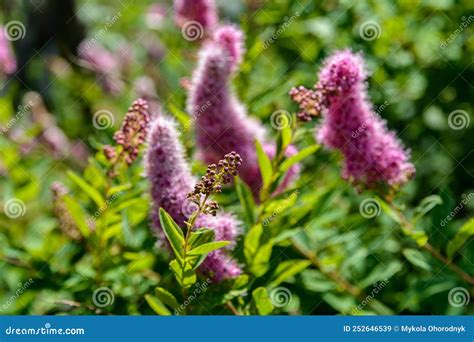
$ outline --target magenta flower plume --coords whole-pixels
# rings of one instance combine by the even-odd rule
[[[14,73],[17,69],[17,65],[12,48],[10,42],[7,38],[4,31],[4,27],[0,25],[0,75],[10,75]]]
[[[372,188],[385,184],[390,187],[395,188],[407,182],[415,172],[415,168],[409,161],[409,154],[404,148],[393,132],[389,131],[384,120],[374,112],[373,107],[368,98],[366,80],[368,75],[362,55],[353,53],[349,50],[343,50],[335,53],[327,59],[319,75],[319,82],[315,87],[317,91],[321,93],[324,104],[327,109],[323,111],[323,122],[317,133],[318,139],[328,147],[340,150],[345,158],[345,162],[342,174],[344,178],[356,184]]]
[[[192,174],[186,159],[184,148],[180,142],[175,121],[160,115],[152,122],[148,139],[148,148],[146,154],[146,164],[145,168],[146,174],[151,184],[151,195],[153,200],[152,219],[159,239],[167,246],[166,239],[160,225],[158,213],[160,207],[166,210],[181,227],[195,209],[194,205],[187,198],[188,193],[192,192],[196,181]],[[230,249],[234,244],[239,231],[240,224],[231,214],[218,212],[216,216],[201,215],[197,218],[195,228],[204,227],[214,229],[216,240],[227,240],[232,242],[226,249]],[[214,261],[201,264],[200,270],[217,280],[232,278],[241,273],[240,267],[223,251],[213,251],[205,258]],[[222,266],[231,263],[236,267],[227,269]]]
[[[220,157],[229,151],[236,151],[243,159],[243,163],[239,171],[239,176],[248,184],[256,195],[262,184],[255,147],[255,141],[257,140],[265,144],[265,130],[259,122],[248,116],[245,106],[239,102],[230,86],[233,75],[241,61],[244,49],[242,32],[232,25],[225,25],[216,30],[213,40],[206,43],[200,52],[199,63],[193,75],[187,103],[188,112],[192,115],[196,123],[196,132],[199,157],[207,164],[216,163]]]
[[[174,0],[174,10],[175,14],[174,17],[176,25],[181,28],[191,22],[195,22],[199,23],[204,31],[208,31],[215,27],[218,21],[218,16],[216,6],[213,0]]]

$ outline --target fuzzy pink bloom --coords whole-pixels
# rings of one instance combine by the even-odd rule
[[[17,69],[17,65],[12,48],[10,42],[7,38],[4,31],[4,27],[0,25],[0,75],[4,74],[9,75],[13,74]]]
[[[256,195],[262,184],[255,147],[256,139],[265,145],[265,130],[259,122],[248,116],[246,107],[239,102],[230,85],[233,75],[241,62],[244,49],[242,32],[233,26],[225,25],[216,30],[213,40],[206,43],[200,52],[199,63],[193,75],[187,103],[188,112],[192,115],[196,123],[197,144],[200,152],[200,158],[207,164],[216,163],[227,151],[236,151],[243,159],[243,163],[239,170],[239,176],[248,184]],[[293,176],[296,170],[292,169]]]
[[[407,182],[415,172],[415,168],[409,161],[409,154],[404,148],[394,133],[388,130],[386,123],[379,115],[375,113],[368,97],[366,79],[368,75],[362,55],[353,53],[349,50],[344,50],[335,53],[325,61],[324,65],[319,74],[319,81],[315,88],[322,94],[327,110],[323,111],[323,122],[317,133],[318,139],[328,147],[340,150],[346,158],[342,174],[345,179],[372,188],[382,184],[386,184],[391,187],[397,187]]]
[[[236,277],[240,275],[242,271],[238,264],[229,256],[222,250],[218,250],[208,254],[206,258],[200,266],[200,268],[203,272],[207,274],[211,274],[213,281],[219,282],[225,279],[231,279]]]
[[[213,0],[174,0],[174,9],[175,13],[174,18],[177,26],[181,28],[181,27],[185,26],[187,22],[195,21],[199,23],[205,31],[211,30],[214,26],[215,27],[218,21],[218,16],[216,6]]]
[[[124,87],[124,85],[120,77],[120,69],[126,59],[121,59],[101,46],[97,44],[93,44],[88,41],[83,41],[79,46],[78,51],[79,57],[84,60],[95,73],[98,81],[105,91],[113,95],[117,95],[121,93]]]
[[[186,160],[184,148],[180,142],[175,122],[163,116],[159,115],[151,125],[146,156],[146,174],[151,184],[151,194],[153,201],[153,209],[152,216],[153,224],[161,241],[166,243],[166,239],[160,225],[158,213],[160,207],[166,210],[181,227],[194,209],[192,205],[187,199],[187,194],[193,190],[196,181]],[[235,241],[240,223],[231,214],[219,212],[216,217],[202,215],[197,218],[195,228],[204,227],[214,229],[217,240],[231,240],[231,246],[235,245]],[[227,270],[221,267],[231,260],[224,251],[216,251],[210,253],[206,259],[214,260],[199,268],[216,280],[221,280],[225,278],[231,278],[241,273],[238,267],[239,272],[234,268]]]

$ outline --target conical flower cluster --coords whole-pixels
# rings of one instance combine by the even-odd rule
[[[176,25],[180,28],[192,22],[196,22],[200,24],[203,30],[207,31],[212,29],[218,23],[218,16],[216,6],[213,0],[174,0],[174,17]]]
[[[265,142],[265,131],[261,124],[249,116],[244,105],[240,103],[232,89],[230,84],[234,74],[240,64],[244,50],[242,32],[233,26],[227,24],[217,29],[212,40],[207,42],[200,52],[199,63],[193,75],[187,103],[188,112],[192,115],[196,127],[197,145],[200,153],[199,157],[207,164],[216,163],[220,157],[229,151],[236,151],[243,159],[243,164],[239,171],[240,177],[249,185],[253,192],[257,193],[262,184],[255,147],[255,140],[261,141],[262,145],[271,145]],[[295,166],[289,173],[293,177],[297,172],[298,166]],[[276,150],[270,146],[265,150]],[[286,184],[293,178],[288,177]]]
[[[159,115],[151,125],[146,156],[146,174],[151,184],[151,194],[153,202],[152,220],[158,236],[166,245],[166,239],[160,225],[158,213],[160,207],[167,211],[182,228],[185,222],[196,208],[188,199],[187,195],[193,191],[196,180],[192,175],[185,156],[184,148],[180,142],[175,122],[168,118]],[[195,228],[204,227],[214,229],[216,240],[227,240],[232,242],[226,247],[230,249],[235,243],[236,237],[239,231],[239,223],[231,214],[218,212],[216,216],[202,215],[197,218]],[[236,262],[224,250],[219,250],[210,253],[200,268],[204,272],[210,275],[214,280],[218,281],[239,275],[241,271]]]
[[[319,75],[319,82],[315,87],[321,97],[326,108],[323,112],[323,122],[317,133],[317,139],[328,147],[340,150],[345,158],[343,177],[353,183],[371,188],[387,185],[391,188],[396,188],[408,181],[415,172],[415,168],[409,161],[409,154],[404,148],[394,133],[388,130],[386,123],[374,110],[368,98],[366,81],[367,73],[363,57],[348,50],[344,50],[335,53],[327,59]]]

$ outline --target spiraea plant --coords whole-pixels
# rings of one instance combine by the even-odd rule
[[[126,8],[119,2],[86,1],[95,14],[83,20],[90,37],[76,36],[70,52],[46,49],[28,62],[23,49],[37,37],[43,38],[39,28],[27,26],[25,39],[0,26],[0,216],[0,314],[227,315],[320,315],[471,314],[474,279],[472,270],[474,229],[469,140],[472,129],[472,88],[469,84],[469,29],[459,30],[459,18],[470,18],[461,4],[446,2],[435,12],[430,1],[410,8],[405,1],[389,10],[365,0],[357,7],[348,2],[282,1],[245,1],[245,6],[235,6],[234,1],[176,0],[174,6],[138,0]],[[364,36],[362,21],[376,17],[381,30],[376,38]],[[107,107],[107,128],[97,124],[95,117]],[[407,27],[400,20],[405,14],[412,19]],[[12,13],[22,13],[12,1]]]

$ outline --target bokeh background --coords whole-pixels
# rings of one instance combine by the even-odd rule
[[[17,61],[17,71],[10,75],[2,74],[0,93],[0,124],[5,128],[0,136],[0,203],[3,209],[10,198],[20,199],[20,216],[13,218],[0,211],[0,304],[1,314],[21,314],[90,313],[95,311],[91,298],[92,288],[103,285],[114,289],[114,304],[102,310],[118,314],[144,314],[153,312],[143,298],[160,282],[165,283],[166,256],[157,249],[148,221],[147,181],[135,182],[130,197],[139,199],[111,233],[110,257],[105,270],[98,271],[94,266],[95,252],[62,231],[54,214],[51,185],[55,180],[67,184],[76,203],[94,212],[66,172],[72,169],[93,185],[100,187],[97,162],[88,162],[104,144],[109,143],[130,103],[141,95],[185,123],[185,85],[195,66],[199,42],[187,40],[174,24],[171,2],[86,0],[15,0],[1,3],[0,21],[4,28],[13,21],[20,32],[11,42]],[[217,0],[221,21],[238,24],[246,34],[246,56],[234,84],[239,97],[249,107],[249,112],[270,127],[270,115],[278,110],[296,111],[287,93],[295,85],[313,86],[321,61],[334,50],[347,47],[364,53],[370,70],[369,91],[375,106],[411,152],[418,174],[397,196],[407,211],[429,195],[439,195],[443,201],[419,222],[433,245],[444,253],[460,227],[467,223],[473,214],[474,136],[472,119],[474,91],[474,2],[468,0],[366,1]],[[370,292],[377,282],[385,282],[377,298],[387,307],[381,313],[410,314],[472,314],[472,304],[450,305],[447,299],[450,289],[462,287],[470,298],[472,290],[444,267],[420,252],[395,230],[396,224],[384,215],[368,220],[359,214],[359,203],[366,195],[357,193],[339,177],[340,167],[337,155],[322,150],[304,163],[300,195],[294,208],[278,216],[277,226],[304,226],[309,236],[309,249],[320,251],[326,267],[335,267],[347,278]],[[357,303],[316,269],[308,269],[284,281],[292,296],[291,304],[277,309],[277,313],[304,314],[350,314]],[[77,54],[78,45],[94,41],[111,54],[102,58],[103,68],[112,68],[110,77],[98,76],[91,65]],[[452,259],[471,275],[474,269],[474,247],[471,228],[465,242]],[[93,119],[98,110],[113,113],[114,121],[105,129],[97,129]],[[220,200],[237,213],[242,211],[234,194],[228,190]],[[282,261],[281,253],[292,256],[284,243],[274,248],[270,264],[277,265]],[[195,146],[192,128],[185,126],[183,140],[191,157]],[[310,216],[297,214],[308,203],[317,203]],[[227,313],[226,309],[217,306],[199,313]],[[268,284],[271,274],[255,280],[256,284]],[[310,133],[301,145],[314,143]],[[194,170],[202,172],[203,165],[193,162]],[[101,283],[96,282],[96,272],[104,273]],[[458,208],[447,224],[442,221]],[[305,217],[305,222],[294,221],[294,217]]]

